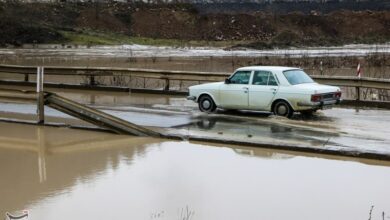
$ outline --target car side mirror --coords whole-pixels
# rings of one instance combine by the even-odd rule
[[[230,79],[228,78],[225,79],[225,84],[230,84]]]

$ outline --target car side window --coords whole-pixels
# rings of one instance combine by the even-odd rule
[[[253,85],[261,85],[276,86],[278,85],[276,80],[272,73],[265,71],[255,71],[252,82]]]
[[[270,74],[269,81],[268,82],[268,86],[278,86],[278,84],[275,78],[271,72]]]
[[[230,84],[248,84],[251,75],[251,71],[237,71],[230,79]]]
[[[253,85],[267,85],[269,76],[269,72],[263,71],[255,71],[252,82]]]

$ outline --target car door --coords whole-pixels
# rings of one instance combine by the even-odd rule
[[[251,84],[249,88],[249,108],[257,110],[268,110],[277,92],[279,87],[277,82],[273,73],[268,71],[254,71]]]
[[[220,86],[220,104],[223,108],[240,109],[248,109],[248,99],[249,83],[251,76],[252,71],[237,71],[233,76],[229,78],[230,83],[226,84],[226,83]]]

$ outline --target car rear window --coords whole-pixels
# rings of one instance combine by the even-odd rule
[[[298,70],[288,70],[283,72],[284,75],[290,84],[293,85],[301,84],[306,83],[312,83],[314,82],[304,71],[300,70],[296,69]]]

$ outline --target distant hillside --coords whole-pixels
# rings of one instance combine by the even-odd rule
[[[203,1],[198,1],[193,5],[202,13],[252,13],[260,11],[266,11],[278,14],[286,14],[292,12],[300,12],[308,14],[314,11],[325,14],[340,10],[357,11],[363,11],[367,10],[374,11],[383,11],[390,10],[390,1],[385,1],[381,0],[377,1],[347,0],[348,1],[320,0],[309,1],[299,0],[291,0],[279,1],[268,0],[264,1],[252,1],[241,3],[238,1],[211,1],[206,3]]]
[[[218,42],[234,42],[241,41],[240,46],[259,48],[302,46],[324,46],[355,43],[381,43],[390,41],[390,10],[379,11],[369,10],[360,11],[346,10],[340,10],[324,13],[318,10],[296,11],[292,5],[288,7],[292,12],[278,13],[271,10],[266,10],[249,13],[218,13],[217,10],[228,10],[214,8],[212,13],[206,13],[196,5],[190,4],[151,4],[110,2],[106,3],[93,2],[83,3],[20,3],[16,1],[10,1],[6,3],[0,1],[0,45],[20,45],[26,43],[59,43],[70,42],[82,44],[104,44],[127,43],[129,38],[168,39],[182,42],[189,41]],[[283,11],[283,6],[278,8]],[[246,3],[241,7],[247,7]],[[297,5],[302,3],[293,3]]]
[[[95,3],[114,3],[145,4],[153,5],[166,4],[190,4],[195,6],[200,13],[252,13],[258,11],[269,11],[275,13],[287,13],[297,11],[305,13],[309,13],[314,10],[323,13],[329,13],[334,11],[343,10],[360,11],[364,10],[381,11],[390,10],[390,0],[0,0],[0,2],[13,2],[36,3],[40,2],[43,3],[88,3],[86,2]]]

